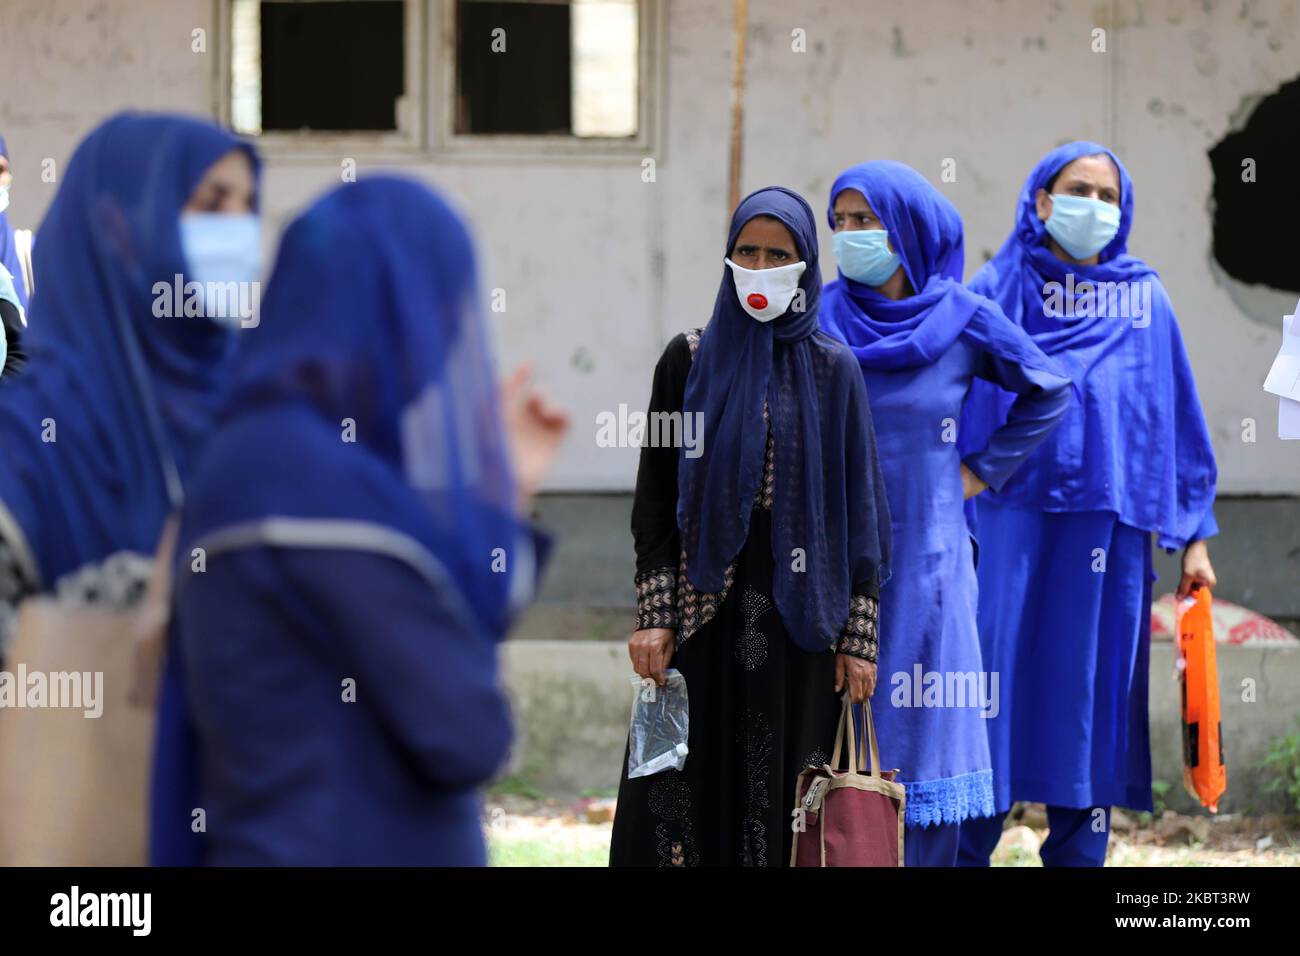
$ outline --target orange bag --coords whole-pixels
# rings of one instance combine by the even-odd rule
[[[1190,795],[1197,798],[1211,813],[1217,813],[1217,803],[1226,789],[1226,770],[1223,756],[1221,716],[1210,591],[1201,585],[1178,605],[1178,664],[1181,686],[1184,765],[1184,785]]]

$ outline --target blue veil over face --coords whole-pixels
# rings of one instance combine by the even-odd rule
[[[888,576],[889,518],[865,388],[853,358],[839,345],[817,331],[821,289],[815,221],[806,201],[788,189],[772,187],[756,191],[740,203],[732,217],[727,243],[728,256],[743,226],[758,215],[776,218],[789,230],[805,268],[791,309],[768,324],[751,319],[738,300],[731,270],[725,267],[713,311],[686,381],[684,413],[702,413],[704,430],[699,458],[680,456],[678,522],[690,583],[704,591],[720,591],[727,566],[736,558],[748,537],[750,516],[763,475],[768,427],[764,419],[764,402],[768,406],[775,443],[775,485],[772,544],[775,561],[774,599],[792,641],[809,651],[829,648],[847,620],[852,586]],[[792,571],[794,549],[806,555],[806,571]]]
[[[0,212],[0,263],[12,276],[16,294],[24,309],[28,307],[29,295],[18,257],[14,234],[15,230],[7,210]],[[3,136],[0,136],[0,155],[12,162],[8,148]]]
[[[183,537],[190,542],[223,527],[274,517],[345,520],[383,526],[418,542],[447,569],[468,604],[495,634],[505,631],[510,573],[492,573],[495,548],[512,555],[523,527],[516,515],[515,488],[498,406],[496,374],[479,308],[475,260],[469,234],[457,215],[422,183],[395,177],[369,177],[331,191],[291,224],[284,236],[262,306],[260,326],[248,330],[228,399],[194,481],[193,499],[202,505],[186,508]]]
[[[20,527],[45,587],[69,571],[121,549],[152,554],[165,512],[175,505],[197,441],[210,425],[233,343],[232,334],[207,318],[156,317],[154,285],[186,272],[180,241],[180,212],[208,168],[229,151],[243,148],[258,167],[253,150],[210,122],[172,115],[123,113],[106,120],[83,140],[66,166],[62,183],[40,229],[42,254],[34,260],[40,294],[32,299],[25,344],[29,360],[24,373],[0,388],[0,517],[9,517]]]
[[[178,552],[184,561],[196,543],[221,530],[272,527],[278,519],[309,523],[326,534],[319,547],[348,547],[401,538],[403,552],[416,567],[436,561],[450,592],[438,598],[464,608],[481,622],[486,640],[504,634],[510,616],[511,580],[519,571],[522,524],[516,515],[515,486],[498,405],[496,376],[477,299],[475,259],[468,231],[454,212],[426,187],[412,180],[375,176],[338,187],[312,205],[285,231],[255,329],[246,330],[230,390],[194,475],[183,517]],[[195,865],[202,860],[202,846],[187,822],[198,795],[195,750],[185,712],[187,695],[179,646],[172,645],[161,695],[153,784],[151,856],[156,865]],[[301,599],[292,579],[263,581],[268,593],[288,601]],[[259,531],[247,547],[271,546],[275,536]],[[385,607],[374,608],[375,627],[383,628]]]
[[[1125,167],[1112,151],[1094,142],[1076,141],[1052,150],[1033,168],[1020,193],[1014,229],[999,251],[971,280],[971,289],[990,298],[1072,377],[1083,398],[999,493],[1010,504],[1047,511],[1110,510],[1131,526],[1157,533],[1162,548],[1182,547],[1210,520],[1217,476],[1212,446],[1173,306],[1153,267],[1126,251],[1134,213],[1134,186]],[[1104,154],[1116,165],[1121,187],[1121,224],[1095,265],[1076,265],[1059,260],[1048,247],[1045,225],[1037,216],[1035,195],[1075,159]],[[977,382],[967,401],[958,436],[962,452],[976,448],[1004,420],[1013,397],[988,383]],[[1091,373],[1107,357],[1112,360],[1107,374]]]

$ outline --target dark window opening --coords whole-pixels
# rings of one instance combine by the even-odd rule
[[[331,0],[327,2],[264,2],[260,3],[261,57],[261,129],[265,131],[390,131],[398,129],[398,104],[405,87],[404,0]]]
[[[1300,178],[1295,175],[1296,158],[1300,153],[1300,78],[1284,85],[1257,105],[1244,128],[1227,135],[1209,151],[1214,177],[1213,256],[1228,274],[1242,283],[1263,284],[1283,291],[1300,292],[1300,235],[1289,227],[1300,218]],[[1254,161],[1253,182],[1243,178],[1246,160]]]
[[[540,134],[569,134],[572,130],[571,11],[568,3],[486,2],[482,0],[459,0],[457,7],[457,133]]]

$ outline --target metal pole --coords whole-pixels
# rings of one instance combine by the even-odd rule
[[[743,110],[747,21],[747,0],[734,0],[735,22],[734,30],[735,46],[735,57],[732,90],[732,105],[727,216],[729,220],[740,199],[740,187],[743,153],[743,131],[744,121]]]

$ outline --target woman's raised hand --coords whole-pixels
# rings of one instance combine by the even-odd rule
[[[570,424],[569,415],[565,409],[551,402],[541,390],[532,385],[533,365],[527,362],[517,368],[501,385],[502,417],[518,489],[518,509],[523,514],[549,468]]]

